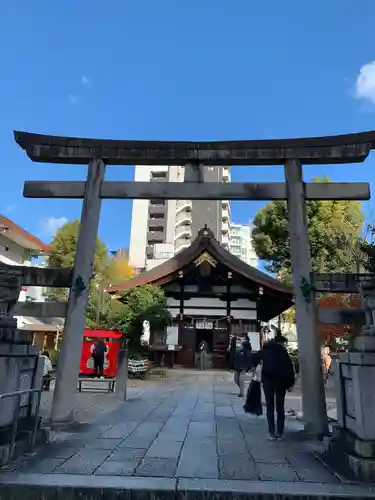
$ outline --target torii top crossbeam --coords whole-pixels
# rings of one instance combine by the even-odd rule
[[[361,162],[365,160],[370,150],[375,148],[375,131],[371,131],[353,134],[307,138],[291,139],[203,142],[106,140],[62,137],[14,131],[14,136],[16,141],[26,152],[30,159],[36,162],[75,164],[88,164],[93,157],[99,157],[108,165],[184,165],[194,163],[205,165],[283,165],[288,160],[297,158],[303,164],[332,164]]]

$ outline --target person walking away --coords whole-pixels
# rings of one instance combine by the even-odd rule
[[[262,349],[254,356],[253,360],[255,368],[260,363],[262,363],[262,383],[266,402],[269,439],[273,440],[282,438],[284,432],[285,416],[285,401],[286,391],[293,388],[295,381],[295,377],[293,365],[286,348],[287,340],[284,336],[277,334],[275,338],[265,343]],[[275,428],[275,402],[276,408],[277,419]]]
[[[230,344],[228,350],[229,361],[228,363],[230,372],[231,371],[233,371],[235,366],[235,361],[237,348],[236,341],[237,343],[236,336],[233,335],[230,340]]]
[[[198,348],[199,353],[200,357],[200,370],[204,370],[205,368],[206,362],[206,358],[208,355],[209,348],[208,343],[204,340],[202,340],[199,345]]]
[[[245,367],[246,371],[249,371],[252,367],[252,348],[248,335],[246,335],[245,339],[242,343],[242,347],[244,352],[244,359]]]
[[[332,362],[332,359],[330,353],[330,347],[327,345],[323,347],[322,354],[323,367],[324,379],[324,383],[326,384],[328,380],[329,375]]]
[[[244,346],[245,340],[240,347],[236,351],[234,367],[235,372],[234,375],[234,383],[238,386],[239,390],[238,397],[244,397],[244,372],[249,370],[247,363],[246,354],[245,354],[247,346]]]
[[[107,347],[104,342],[100,339],[93,345],[92,350],[92,357],[94,361],[94,377],[99,377],[104,380],[104,367],[105,355],[107,351]]]
[[[51,378],[51,374],[53,370],[52,363],[50,359],[50,356],[48,351],[43,351],[41,355],[44,361],[43,372],[43,390],[49,391],[50,389]]]

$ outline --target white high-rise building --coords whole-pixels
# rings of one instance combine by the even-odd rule
[[[254,267],[258,268],[258,259],[256,254],[253,248],[251,238],[252,230],[252,226],[250,222],[246,225],[244,225],[231,223],[230,232],[230,240],[229,249],[232,254],[238,257],[248,264]]]
[[[133,200],[129,255],[129,263],[139,270],[150,269],[169,259],[176,253],[189,246],[196,236],[199,230],[206,225],[213,231],[216,238],[229,249],[230,213],[229,201],[205,200]],[[135,166],[135,182],[183,182],[185,169],[181,166]],[[215,167],[205,167],[203,176],[205,182],[230,182],[230,177],[229,167]]]

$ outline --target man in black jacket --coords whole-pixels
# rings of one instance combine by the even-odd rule
[[[291,390],[295,382],[294,368],[292,362],[286,349],[287,339],[278,333],[275,338],[265,343],[262,349],[254,357],[253,363],[255,367],[262,362],[262,377],[263,389],[266,401],[269,436],[270,440],[278,439],[282,437],[284,431],[285,413],[285,396],[287,390]],[[277,425],[275,429],[275,403],[276,401]]]
[[[251,354],[252,350],[251,343],[247,337],[242,343],[240,348],[237,349],[235,354],[234,365],[235,374],[234,375],[234,380],[239,389],[239,397],[244,397],[244,374],[250,370],[252,366],[252,361]]]
[[[103,340],[99,339],[95,345],[93,346],[92,357],[94,361],[94,368],[95,376],[97,377],[99,376],[102,380],[104,377],[104,371],[105,355],[107,351],[107,347]]]

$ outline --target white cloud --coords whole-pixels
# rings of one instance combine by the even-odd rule
[[[90,80],[86,75],[82,75],[81,78],[81,85],[84,86],[88,86],[90,84]]]
[[[78,96],[77,96],[73,94],[68,94],[68,99],[70,104],[74,105],[78,103],[79,99]]]
[[[48,217],[40,221],[41,231],[41,232],[44,236],[53,237],[56,233],[58,229],[59,229],[68,222],[68,218],[64,217],[58,217],[60,218],[52,217]]]
[[[375,104],[375,60],[362,66],[360,70],[356,80],[355,88],[356,98],[363,99],[372,103]]]

